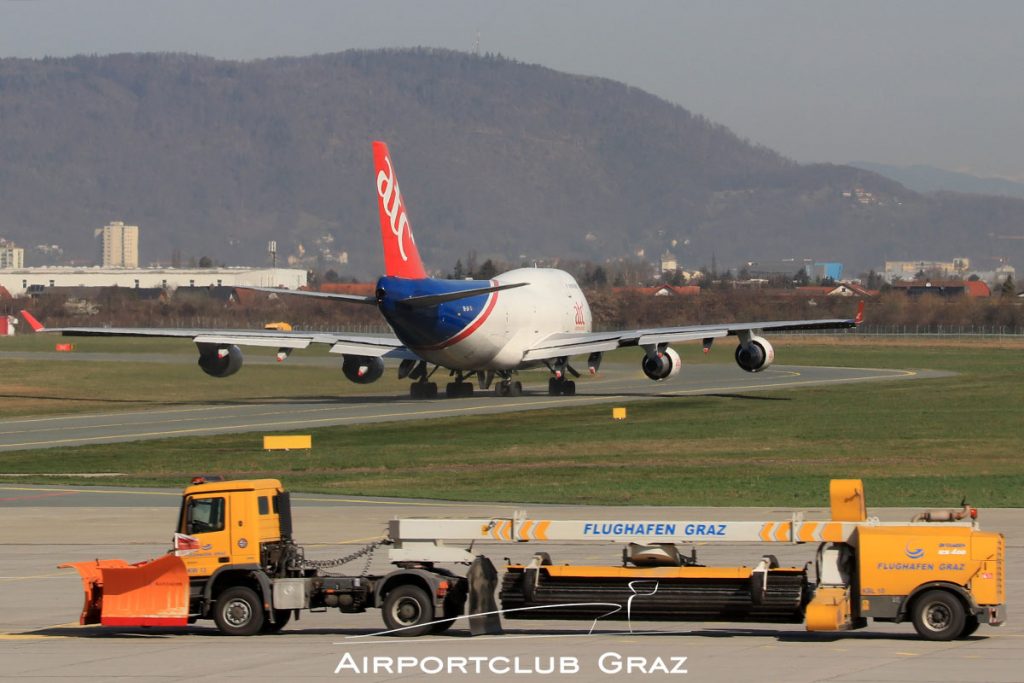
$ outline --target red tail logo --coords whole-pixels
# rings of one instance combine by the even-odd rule
[[[859,303],[858,308],[856,315],[854,319],[854,323],[857,327],[862,324],[864,320],[864,312],[865,304],[862,299]]]
[[[385,271],[387,275],[408,278],[425,278],[426,274],[415,244],[404,203],[386,144],[378,141],[373,143],[378,203],[385,260]]]
[[[30,326],[34,332],[38,332],[44,329],[43,324],[38,321],[29,311],[25,310],[21,310],[20,312],[22,316],[25,320]]]

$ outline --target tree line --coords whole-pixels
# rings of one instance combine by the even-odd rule
[[[211,326],[234,328],[259,328],[269,322],[285,321],[300,329],[388,329],[375,308],[280,295],[254,294],[243,303],[223,301],[195,292],[153,300],[140,299],[132,289],[99,289],[90,308],[63,294],[45,293],[31,300],[0,300],[0,314],[15,315],[25,307],[50,326],[78,325],[151,326]],[[618,329],[779,319],[853,317],[857,300],[851,297],[804,296],[792,291],[708,288],[695,295],[654,296],[638,288],[584,286],[597,329]],[[995,296],[987,299],[962,296],[947,299],[937,295],[910,296],[895,290],[866,301],[866,320],[873,325],[903,325],[924,328],[963,326],[1024,328],[1024,301],[1013,295]]]

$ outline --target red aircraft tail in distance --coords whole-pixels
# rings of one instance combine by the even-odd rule
[[[865,304],[863,300],[859,301],[857,312],[853,321],[855,326],[858,326],[862,324],[864,320],[864,314]]]
[[[27,322],[34,332],[38,332],[44,330],[44,325],[37,320],[31,313],[26,310],[21,310],[20,313],[23,319]]]
[[[385,275],[411,279],[419,279],[427,277],[415,243],[405,206],[387,145],[383,142],[375,141],[373,145],[378,204],[385,261]]]

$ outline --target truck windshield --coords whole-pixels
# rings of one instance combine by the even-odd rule
[[[193,498],[189,501],[187,518],[186,533],[193,534],[214,532],[223,530],[225,521],[225,499],[221,497],[213,498]]]

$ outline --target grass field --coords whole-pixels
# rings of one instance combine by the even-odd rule
[[[25,335],[12,338],[0,338],[0,351],[31,352],[39,357],[2,359],[4,382],[0,386],[0,415],[7,417],[141,409],[180,403],[194,404],[198,398],[208,402],[250,400],[298,396],[315,397],[407,390],[405,382],[399,383],[391,371],[373,385],[357,385],[347,382],[341,374],[339,356],[328,358],[324,352],[299,352],[282,367],[272,362],[276,349],[246,349],[244,370],[229,378],[217,379],[208,377],[195,365],[199,355],[190,340],[89,338],[65,338],[47,335]],[[76,349],[71,353],[54,353],[54,344],[72,342]],[[330,366],[303,365],[297,358],[319,359]],[[81,360],[84,354],[99,354],[110,360]],[[251,359],[259,359],[271,364],[254,364]]]
[[[277,476],[294,490],[352,494],[527,502],[694,505],[821,505],[831,477],[857,477],[865,479],[869,505],[955,506],[965,494],[974,505],[1024,507],[1023,419],[1024,367],[1020,342],[869,341],[859,338],[781,338],[777,344],[778,363],[949,370],[957,375],[939,379],[856,384],[729,396],[690,396],[631,404],[627,422],[612,422],[608,405],[509,414],[312,430],[314,447],[312,453],[264,454],[257,433],[0,454],[0,472],[25,474],[14,481],[83,481],[39,476],[44,473],[121,472],[121,476],[88,483],[182,486],[194,472],[218,472],[234,477]],[[19,388],[0,390],[0,410],[31,397],[40,411],[68,408],[153,405],[167,391],[169,400],[188,400],[189,391],[222,392],[225,401],[234,396],[335,395],[352,390],[336,370],[302,366],[287,369],[287,382],[281,382],[283,368],[249,366],[232,379],[214,384],[197,369],[178,364],[140,364],[127,357],[119,363],[50,363],[12,361]],[[699,348],[684,348],[684,362],[699,362]],[[182,353],[195,354],[186,343]]]

